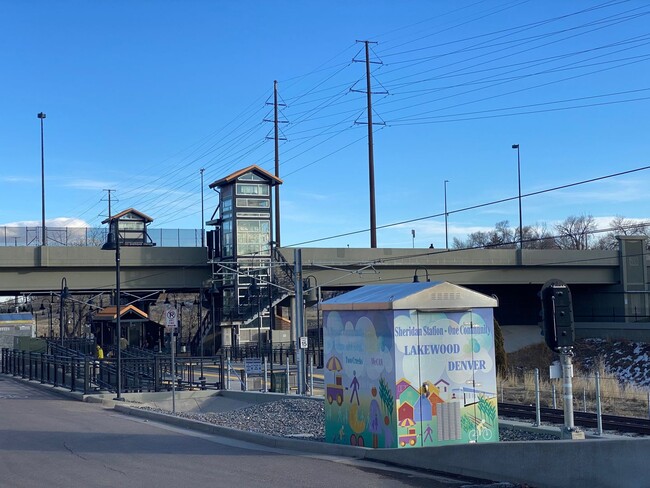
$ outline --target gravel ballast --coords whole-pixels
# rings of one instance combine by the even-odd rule
[[[296,398],[258,404],[230,411],[217,413],[201,412],[177,412],[176,416],[239,430],[283,437],[294,437],[318,441],[324,441],[324,407],[322,402],[309,399]],[[557,440],[557,436],[546,433],[521,430],[500,425],[499,432],[500,441]],[[162,413],[170,415],[171,411],[143,406],[146,410]]]

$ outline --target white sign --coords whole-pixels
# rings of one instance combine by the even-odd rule
[[[262,374],[262,358],[245,358],[244,360],[246,375],[256,374]]]
[[[178,325],[178,316],[176,308],[168,307],[165,312],[165,324],[167,328],[171,328],[176,329]]]
[[[304,336],[300,337],[300,348],[303,349],[307,349],[308,347],[308,337]]]

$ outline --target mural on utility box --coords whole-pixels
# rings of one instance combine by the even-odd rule
[[[382,448],[429,446],[475,442],[493,442],[498,440],[498,425],[492,308],[482,308],[464,312],[421,312],[414,310],[376,311],[328,311],[324,317],[325,387],[326,391],[325,424],[326,440],[333,443]]]

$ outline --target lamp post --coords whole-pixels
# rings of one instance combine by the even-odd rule
[[[108,224],[112,227],[107,237],[106,243],[102,246],[102,250],[115,250],[116,284],[116,292],[115,296],[116,312],[116,340],[115,342],[117,350],[117,392],[116,400],[123,400],[121,393],[121,346],[120,342],[121,338],[121,317],[120,294],[120,249],[119,226],[119,218],[116,218]]]
[[[519,215],[519,248],[523,250],[523,238],[522,215],[521,188],[520,167],[520,148],[519,144],[513,144],[512,149],[517,149],[517,163],[518,185],[518,193]]]
[[[204,168],[200,168],[201,186],[201,246],[205,248],[205,231],[204,227],[205,223],[204,212],[204,194],[203,192],[204,184],[203,180]]]
[[[428,274],[428,270],[427,270],[424,268],[419,268],[419,267],[415,269],[415,270],[413,278],[413,283],[418,283],[419,281],[419,276],[418,278],[417,272],[419,269],[423,269],[425,271],[426,275],[426,282],[430,282],[430,279]]]
[[[411,229],[412,239],[412,248],[414,248],[414,244],[416,232],[415,229]]]
[[[65,300],[69,295],[69,290],[67,286],[67,281],[65,277],[63,277],[61,282],[60,303],[59,317],[60,337],[60,344],[63,348],[64,342],[64,312]]]
[[[202,301],[203,289],[201,285],[198,297],[195,298],[193,304],[195,307],[196,305],[198,309],[197,316],[197,329],[200,336],[200,353],[202,358],[204,355],[204,335],[202,325]]]
[[[48,308],[49,328],[49,338],[52,339],[53,332],[52,315],[52,305],[51,300],[44,299],[41,303],[40,310],[45,312],[46,308],[43,302],[48,300]]]
[[[444,180],[444,204],[445,226],[445,249],[448,249],[448,222],[447,201],[447,184],[450,180]]]
[[[46,117],[46,113],[41,112],[36,115],[40,120],[40,128],[41,150],[41,165],[42,187],[42,244],[43,246],[47,245],[46,231],[45,218],[45,187],[44,164],[44,120]]]

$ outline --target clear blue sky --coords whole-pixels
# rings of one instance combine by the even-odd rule
[[[209,219],[218,200],[207,184],[253,163],[273,172],[272,125],[262,120],[270,117],[273,81],[278,79],[282,108],[281,179],[282,245],[292,245],[369,228],[367,136],[365,103],[365,82],[365,68],[360,40],[372,40],[373,84],[374,100],[377,225],[397,224],[378,231],[379,247],[412,247],[411,228],[416,230],[415,247],[444,246],[444,179],[448,182],[449,236],[464,238],[468,232],[490,228],[501,219],[518,226],[517,200],[460,212],[464,208],[517,196],[517,155],[511,144],[520,144],[522,194],[649,166],[650,50],[650,5],[640,1],[363,1],[347,2],[275,1],[4,1],[0,3],[0,60],[3,70],[0,110],[0,151],[1,171],[0,225],[41,225],[40,127],[37,112],[45,112],[46,217],[48,226],[99,224],[108,214],[106,189],[114,190],[113,212],[133,207],[154,218],[154,228],[201,228],[200,168],[204,168],[205,216]],[[553,224],[571,215],[591,214],[603,228],[616,215],[637,219],[649,219],[650,169],[523,199],[523,224]],[[307,245],[365,247],[370,243],[367,231],[335,239],[319,240]]]

